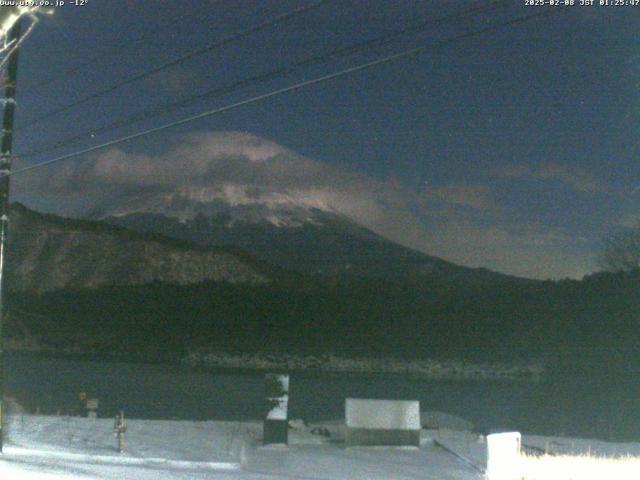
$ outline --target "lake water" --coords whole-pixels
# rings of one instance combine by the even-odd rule
[[[442,381],[392,375],[326,374],[292,374],[291,379],[289,417],[312,421],[344,419],[344,400],[348,397],[420,400],[422,410],[438,410],[461,416],[473,422],[479,431],[506,428],[531,433],[609,437],[640,438],[640,395],[633,389],[613,396],[574,375],[536,383],[485,381]],[[83,391],[100,401],[99,416],[111,417],[121,408],[129,418],[202,420],[211,419],[227,420],[260,419],[263,413],[263,375],[258,373],[201,372],[175,366],[93,361],[7,353],[5,357],[6,390],[19,398],[30,411],[38,409],[43,413],[65,413],[78,406],[78,392]]]

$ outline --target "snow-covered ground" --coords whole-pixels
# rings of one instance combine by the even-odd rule
[[[122,455],[117,452],[112,420],[15,414],[7,419],[8,438],[0,463],[0,478],[14,480],[78,480],[82,479],[181,480],[191,479],[254,480],[281,479],[318,480],[343,479],[357,480],[420,479],[465,480],[482,479],[486,452],[484,438],[471,433],[448,430],[422,430],[421,448],[344,448],[344,425],[340,422],[326,422],[321,425],[305,425],[301,422],[294,422],[290,431],[290,446],[261,447],[261,422],[190,422],[134,420],[127,421],[126,450]],[[524,435],[523,444],[557,453],[578,452],[587,453],[640,455],[640,444],[609,444],[605,442]],[[317,427],[322,427],[330,436],[315,434]]]

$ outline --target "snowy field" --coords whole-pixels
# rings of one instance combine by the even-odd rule
[[[0,478],[13,480],[58,479],[74,480],[85,479],[179,480],[212,478],[233,480],[284,479],[317,480],[342,479],[363,480],[414,479],[470,480],[483,478],[487,446],[483,438],[472,433],[449,430],[422,430],[421,448],[344,448],[344,426],[338,422],[309,426],[294,421],[289,446],[261,447],[262,425],[258,422],[189,422],[142,420],[127,421],[126,450],[122,455],[117,452],[112,420],[56,416],[41,416],[17,414],[8,418],[8,439],[0,463]],[[640,444],[614,444],[598,441],[531,436],[524,435],[522,443],[530,449],[560,454],[625,455],[640,456]],[[313,428],[323,427],[331,436],[319,435]]]
[[[402,479],[435,478],[462,480],[482,478],[479,473],[434,444],[429,433],[425,431],[422,448],[344,448],[344,427],[337,423],[323,425],[331,433],[330,437],[312,434],[313,427],[297,423],[290,433],[290,446],[261,447],[262,424],[258,422],[214,422],[128,421],[127,448],[125,454],[117,454],[112,420],[48,416],[16,415],[9,419],[9,439],[0,463],[0,478],[15,479],[166,479],[201,479],[210,478],[234,480],[283,478],[316,480],[321,479]]]

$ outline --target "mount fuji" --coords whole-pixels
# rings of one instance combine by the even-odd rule
[[[61,212],[66,215],[102,221],[141,232],[159,234],[208,246],[234,246],[242,248],[260,259],[290,270],[313,275],[351,275],[388,278],[420,276],[483,281],[497,281],[515,278],[480,268],[462,267],[396,243],[405,231],[416,227],[420,222],[411,211],[411,195],[403,186],[304,157],[274,142],[243,132],[210,132],[186,136],[176,147],[154,156],[111,150],[89,162],[66,165],[42,178],[42,190],[64,201],[71,211]]]

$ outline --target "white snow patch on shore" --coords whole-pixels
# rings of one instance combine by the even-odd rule
[[[261,354],[244,354],[237,355],[218,352],[192,352],[181,361],[184,365],[192,367],[225,368],[238,368],[262,370],[280,369],[290,371],[317,371],[343,373],[380,373],[412,375],[423,378],[469,380],[539,381],[544,369],[537,365],[474,364],[457,361],[443,362],[429,359],[408,361],[394,358],[349,358],[331,354],[316,356]]]

